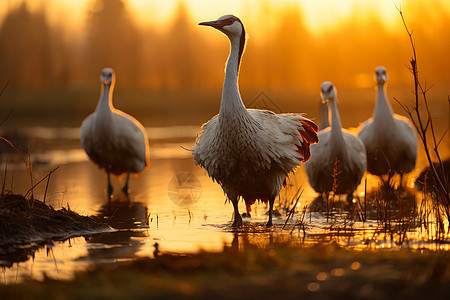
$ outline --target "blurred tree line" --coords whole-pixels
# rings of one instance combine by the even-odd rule
[[[106,66],[114,67],[121,87],[135,88],[191,90],[220,87],[223,79],[223,63],[228,52],[227,40],[196,26],[184,3],[180,2],[167,28],[141,28],[135,23],[125,0],[94,0],[87,13],[81,39],[71,39],[67,32],[49,25],[44,9],[32,12],[28,8],[26,2],[8,11],[0,26],[0,83],[8,81],[17,88],[42,89],[71,86],[97,86],[100,70]],[[339,86],[366,87],[373,85],[373,71],[375,66],[384,65],[388,69],[391,84],[407,84],[411,79],[406,68],[410,54],[406,33],[402,30],[386,28],[381,19],[375,15],[360,15],[356,8],[351,18],[317,34],[308,31],[299,4],[292,3],[276,9],[266,2],[260,7],[254,22],[243,20],[250,37],[243,63],[240,85],[244,88],[264,89],[269,86],[274,89],[293,89],[304,88],[317,90],[321,81],[330,80]],[[403,9],[416,40],[422,69],[431,83],[450,82],[450,60],[448,54],[450,36],[447,32],[450,27],[450,15],[443,1],[416,0],[407,2]],[[258,32],[258,38],[252,38],[252,32]]]

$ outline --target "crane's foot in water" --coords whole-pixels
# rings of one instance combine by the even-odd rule
[[[232,227],[237,228],[238,228],[242,227],[243,223],[242,218],[239,214],[237,215],[235,215],[234,221],[232,225]]]
[[[269,210],[268,215],[269,215],[269,219],[266,225],[267,228],[271,228],[273,225],[272,218],[273,212]]]

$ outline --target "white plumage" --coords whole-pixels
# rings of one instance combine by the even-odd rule
[[[328,82],[324,82],[321,86],[321,93],[323,101],[328,103],[331,114],[331,126],[323,130],[319,131],[319,143],[315,145],[311,145],[311,159],[305,164],[305,168],[309,182],[315,191],[321,194],[332,192],[336,194],[344,194],[348,195],[348,201],[352,199],[353,193],[359,184],[364,174],[366,167],[366,154],[364,146],[360,139],[346,130],[341,128],[340,116],[338,111],[336,91],[332,83]]]
[[[227,35],[231,44],[231,50],[228,58],[219,114],[203,125],[193,150],[195,163],[205,168],[210,176],[222,186],[224,192],[234,205],[234,221],[233,226],[242,226],[242,220],[238,208],[239,196],[244,199],[248,207],[257,200],[269,201],[269,219],[267,225],[272,226],[272,214],[274,201],[285,181],[287,174],[304,161],[308,160],[310,155],[309,145],[317,142],[317,126],[300,114],[275,114],[269,111],[261,110],[246,109],[241,99],[238,86],[238,78],[239,66],[245,43],[245,31],[241,22],[236,16],[226,15],[215,21],[199,23],[199,25],[212,26]]]
[[[104,68],[100,77],[102,90],[98,104],[94,113],[88,116],[83,122],[81,128],[81,143],[83,148],[93,162],[106,171],[108,182],[108,196],[110,197],[113,191],[110,179],[110,172],[118,176],[127,172],[126,182],[122,190],[126,195],[128,192],[128,183],[130,173],[140,173],[149,163],[149,149],[147,133],[142,125],[135,119],[131,116],[113,107],[112,100],[112,96],[115,83],[115,76],[114,71],[110,68]]]
[[[378,90],[376,106],[373,117],[364,122],[360,127],[359,136],[365,145],[367,153],[367,168],[368,172],[379,176],[387,174],[391,177],[394,173],[398,173],[402,174],[410,172],[414,169],[417,156],[417,136],[408,119],[404,117],[393,113],[385,93],[384,85],[387,79],[386,70],[382,67],[376,68],[376,77]]]

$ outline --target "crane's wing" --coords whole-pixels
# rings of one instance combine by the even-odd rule
[[[192,150],[194,157],[194,161],[198,164],[206,168],[210,165],[214,164],[215,158],[209,157],[210,149],[213,146],[217,144],[215,140],[216,136],[215,131],[216,133],[216,129],[218,122],[218,115],[215,115],[212,119],[202,125],[200,133],[197,136],[195,144]]]
[[[366,146],[369,140],[374,138],[373,135],[373,131],[372,127],[374,126],[373,123],[373,118],[369,118],[358,126],[357,130],[358,134],[358,136],[363,142]]]
[[[211,120],[202,126],[202,130],[198,136],[195,144],[193,148],[194,161],[208,170],[217,168],[217,164],[223,159],[222,153],[232,154],[240,159],[241,162],[250,162],[252,167],[255,171],[270,168],[275,164],[287,174],[291,171],[303,161],[307,161],[310,156],[310,144],[318,142],[317,133],[318,129],[316,125],[311,121],[298,114],[275,114],[269,111],[248,109],[253,124],[245,129],[250,131],[248,132],[237,131],[230,135],[237,140],[224,143],[220,139],[223,138],[217,135],[217,128],[219,119],[218,115],[214,116]]]
[[[394,114],[396,125],[400,128],[399,131],[407,144],[409,145],[413,156],[417,156],[417,135],[413,125],[410,120],[406,117],[400,115]]]
[[[148,139],[145,128],[143,127],[141,123],[131,116],[119,111],[114,114],[115,122],[114,121],[117,137],[115,142],[119,152],[123,152],[123,157],[128,157],[136,161],[136,172],[140,171],[145,167],[149,165],[149,148]]]
[[[399,161],[402,161],[403,166],[402,169],[407,172],[411,171],[415,168],[415,164],[417,157],[417,152],[418,144],[416,131],[408,118],[398,115],[394,114],[396,126],[398,127],[396,138],[396,145],[402,149],[397,149],[401,158]]]
[[[261,151],[263,151],[270,157],[271,161],[276,161],[283,166],[283,169],[288,172],[303,162],[307,161],[310,157],[310,144],[318,143],[318,138],[317,134],[318,128],[313,122],[299,114],[274,114],[273,112],[262,110],[256,110],[248,109],[250,115],[259,123],[261,128],[259,138],[262,144]]]
[[[342,129],[343,137],[346,144],[347,153],[348,155],[347,159],[349,167],[352,173],[358,178],[358,184],[363,176],[367,166],[367,161],[366,150],[363,141],[358,137],[354,135],[349,131],[345,129]]]
[[[95,114],[90,114],[83,122],[81,126],[80,140],[82,147],[90,158],[92,159],[93,154],[91,149],[93,149],[94,148],[91,137],[93,136],[91,132],[92,132],[92,128],[93,116]]]

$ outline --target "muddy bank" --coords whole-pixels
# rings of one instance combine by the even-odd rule
[[[265,248],[249,248],[242,251],[227,249],[220,253],[176,254],[162,254],[154,259],[146,258],[135,261],[101,265],[90,271],[78,273],[73,281],[58,281],[47,278],[44,282],[26,281],[17,285],[3,286],[0,290],[0,297],[6,299],[25,299],[29,298],[56,299],[207,299],[402,299],[447,299],[450,294],[450,271],[449,254],[445,252],[422,252],[403,250],[370,250],[356,251],[342,248],[333,243],[305,248],[271,245]]]
[[[34,243],[35,244],[56,240],[62,240],[71,237],[103,232],[112,230],[109,226],[103,223],[86,216],[82,216],[72,211],[65,208],[57,210],[49,206],[38,200],[31,200],[16,194],[5,194],[0,200],[0,260],[9,260],[5,256],[20,245],[23,250],[23,245]]]

